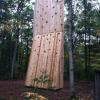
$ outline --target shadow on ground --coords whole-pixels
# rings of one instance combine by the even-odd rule
[[[32,88],[25,87],[24,85],[24,81],[0,81],[0,100],[22,100],[21,96],[23,93],[24,92],[32,91]],[[68,100],[69,94],[69,87],[67,82],[65,82],[64,87],[63,89],[58,90],[54,91],[41,89],[38,89],[38,92],[41,96],[42,95],[46,97],[50,100]],[[92,99],[93,97],[93,83],[91,82],[82,81],[80,82],[76,82],[76,92],[77,96],[81,98],[81,100],[94,100]]]

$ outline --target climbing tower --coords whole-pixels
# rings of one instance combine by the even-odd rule
[[[64,62],[63,56],[64,50],[63,46],[64,42],[64,0],[36,0],[34,16],[34,24],[33,41],[32,46],[29,63],[28,69],[26,77],[25,84],[27,86],[31,86],[41,88],[45,88],[52,87],[52,89],[58,89],[63,88],[63,60]]]

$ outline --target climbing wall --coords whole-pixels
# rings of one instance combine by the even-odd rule
[[[26,81],[25,82],[26,86],[32,86],[40,88],[49,88],[56,89],[63,88],[63,51],[64,36],[63,32],[64,28],[64,0],[38,0],[36,1],[34,17],[35,19],[34,24],[33,41],[31,52],[28,69],[26,77]]]
[[[36,3],[34,17],[35,15],[34,19],[35,17],[34,28],[34,34],[47,34],[53,32],[63,32],[64,28],[64,0],[37,0]]]

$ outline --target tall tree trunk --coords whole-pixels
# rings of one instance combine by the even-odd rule
[[[89,38],[88,43],[88,76],[87,76],[89,80],[91,77],[90,69],[91,71],[90,67],[91,69],[91,61],[90,56],[91,58],[91,52],[90,54],[91,50],[90,51],[91,47],[90,49],[91,45],[91,12],[90,14],[91,10],[91,3],[88,3],[88,22],[89,20],[88,27],[88,34]]]
[[[87,50],[87,46],[86,42],[87,44],[87,39],[86,39],[88,35],[87,32],[87,0],[83,0],[84,10],[84,35],[85,35],[84,39],[85,37],[84,42],[84,54],[85,58],[84,56],[85,66],[85,71],[86,75],[85,73],[87,79],[88,75],[88,61],[87,52],[88,54]]]
[[[20,14],[22,9],[21,7],[21,5],[23,3],[23,0],[18,0],[17,14],[19,15],[17,16],[17,25],[16,25],[16,32],[15,31],[16,39],[15,39],[15,47],[14,47],[14,52],[13,52],[12,68],[11,68],[11,79],[13,79],[14,76],[14,67],[16,63],[16,60],[18,60],[18,45],[17,45],[19,41],[20,26],[19,26],[19,23],[18,23],[20,19]],[[17,58],[17,59],[16,58]]]
[[[75,91],[74,82],[74,70],[73,59],[73,55],[72,44],[73,38],[72,40],[73,30],[73,13],[72,4],[72,0],[67,0],[68,10],[67,22],[68,30],[68,49],[69,63],[69,72],[70,86],[70,93],[71,97],[75,95]]]

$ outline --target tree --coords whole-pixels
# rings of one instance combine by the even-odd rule
[[[23,68],[22,63],[23,65],[22,61],[24,54],[23,55],[22,52],[24,53],[23,50],[25,51],[24,48],[21,47],[25,47],[22,45],[26,45],[29,50],[28,46],[29,47],[28,43],[29,39],[26,39],[30,37],[29,36],[28,34],[31,33],[30,36],[31,34],[32,36],[32,31],[30,31],[32,28],[32,18],[33,20],[32,16],[33,18],[32,14],[32,10],[30,6],[26,4],[29,3],[30,0],[15,0],[13,4],[14,8],[15,6],[16,12],[15,10],[13,14],[14,20],[14,26],[13,30],[14,28],[15,44],[13,54],[12,66],[11,75],[12,80],[14,76],[14,69],[16,74],[17,72],[18,74],[18,70],[21,70],[23,72],[21,69],[23,69],[22,66]],[[27,49],[25,53],[26,54],[28,59],[28,54],[27,54],[26,53],[28,53],[28,51]],[[24,59],[25,61],[25,58]],[[24,65],[25,67],[25,64]]]
[[[0,72],[0,76],[2,76],[1,74],[7,73],[5,74],[7,75],[9,76],[10,67],[9,69],[10,65],[10,62],[9,61],[11,58],[10,54],[11,52],[11,35],[9,25],[10,27],[10,17],[11,15],[9,9],[9,4],[4,0],[0,0],[0,64],[1,62],[0,66],[1,70]],[[3,77],[5,78],[5,75]]]
[[[72,4],[72,0],[67,0],[68,11],[67,22],[68,30],[67,28],[68,32],[67,35],[68,33],[68,37],[66,35],[66,38],[68,38],[68,51],[69,63],[69,72],[70,86],[70,94],[72,98],[75,94],[74,80],[74,71],[73,58],[72,44],[73,38],[72,40],[73,30],[73,13]]]
[[[0,2],[0,69],[1,67],[0,74],[0,79],[5,77],[5,79],[12,78],[10,77],[19,78],[19,77],[21,78],[25,77],[25,71],[27,67],[27,64],[30,50],[31,46],[32,36],[32,30],[33,24],[32,26],[33,20],[33,12],[32,7],[30,3],[30,0],[0,0],[1,4]]]

